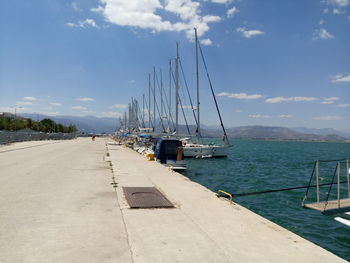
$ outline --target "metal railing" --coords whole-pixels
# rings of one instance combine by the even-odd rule
[[[350,198],[350,178],[349,161],[349,157],[344,159],[336,160],[319,160],[315,161],[312,172],[310,177],[308,186],[302,202],[302,206],[305,206],[305,201],[307,200],[310,188],[314,187],[311,185],[314,175],[316,182],[316,197],[317,203],[324,203],[323,211],[325,211],[329,202],[329,198],[332,191],[332,186],[336,184],[337,186],[337,206],[339,210],[341,207],[341,184],[347,183],[347,198]],[[324,183],[320,183],[320,163],[331,163],[331,162],[335,163],[334,171],[331,182],[326,184]],[[320,186],[329,186],[327,193],[326,191],[326,197],[324,202],[320,201]],[[346,180],[341,182],[341,170],[342,164],[345,164]]]

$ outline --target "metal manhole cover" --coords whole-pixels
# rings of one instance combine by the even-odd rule
[[[163,196],[161,192],[154,187],[123,187],[124,194],[127,201],[131,209],[132,208],[172,208],[174,207],[172,203],[164,196]]]

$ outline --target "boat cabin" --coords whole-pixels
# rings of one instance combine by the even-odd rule
[[[176,139],[162,138],[158,138],[156,142],[155,143],[154,155],[157,160],[161,163],[164,164],[169,163],[166,161],[178,161],[183,160],[184,156],[183,155],[182,147],[182,143],[181,141]]]

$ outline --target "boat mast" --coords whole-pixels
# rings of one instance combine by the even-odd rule
[[[145,96],[146,95],[142,94],[143,99],[142,104],[142,115],[143,125],[144,127],[142,128],[145,128]]]
[[[161,101],[161,108],[160,106],[161,110],[160,110],[161,112],[161,116],[159,117],[163,118],[163,86],[162,73],[162,69],[160,69],[160,85]]]
[[[150,73],[148,74],[149,82],[149,94],[148,109],[148,119],[149,123],[148,123],[149,128],[151,128],[151,86]]]
[[[155,132],[156,118],[156,93],[155,95],[156,91],[156,82],[155,77],[156,79],[155,74],[155,67],[153,67],[153,101],[154,105],[153,110],[154,108],[153,117],[153,129]]]
[[[125,133],[127,129],[127,114],[125,110],[124,115],[124,121],[123,125],[124,123],[123,127],[124,125],[123,132]]]
[[[169,61],[169,118],[171,115],[171,95],[172,89],[171,87],[172,83],[171,81],[172,77],[172,62],[170,58]],[[169,124],[169,132],[170,130],[170,122]]]
[[[131,105],[129,102],[128,107],[128,132],[131,132]]]
[[[175,105],[176,113],[176,133],[178,133],[178,120],[179,116],[178,112],[179,100],[179,44],[177,41],[176,45],[177,49],[176,64],[175,72],[175,76],[176,98],[176,107]]]
[[[200,137],[200,108],[199,91],[199,71],[198,54],[198,41],[197,32],[197,28],[194,28],[195,34],[195,38],[196,60],[196,79],[197,97],[197,137]]]
[[[138,115],[139,106],[138,103],[137,99],[134,99],[134,114],[135,118],[134,123],[135,121],[135,131],[138,131],[141,125],[140,124],[140,119]]]

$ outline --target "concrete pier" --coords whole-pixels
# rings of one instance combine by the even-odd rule
[[[110,184],[112,174],[111,167],[102,159],[106,153],[105,140],[99,139],[94,142],[89,139],[76,139],[78,140],[25,142],[0,147],[0,262],[7,263],[39,263],[76,262],[80,263],[111,262],[132,262],[127,235],[122,215],[117,202],[117,196]]]
[[[148,161],[142,156],[124,146],[110,145],[106,146],[104,139],[97,138],[95,142],[85,138],[71,141],[29,142],[0,147],[0,262],[150,262],[310,262],[347,262],[335,255],[236,204],[230,206],[227,201],[217,198],[213,192],[177,173],[171,171],[157,163]],[[154,186],[164,194],[176,207],[169,209],[130,209],[125,199],[122,187],[146,187]],[[116,191],[111,184],[114,179],[118,184]]]

